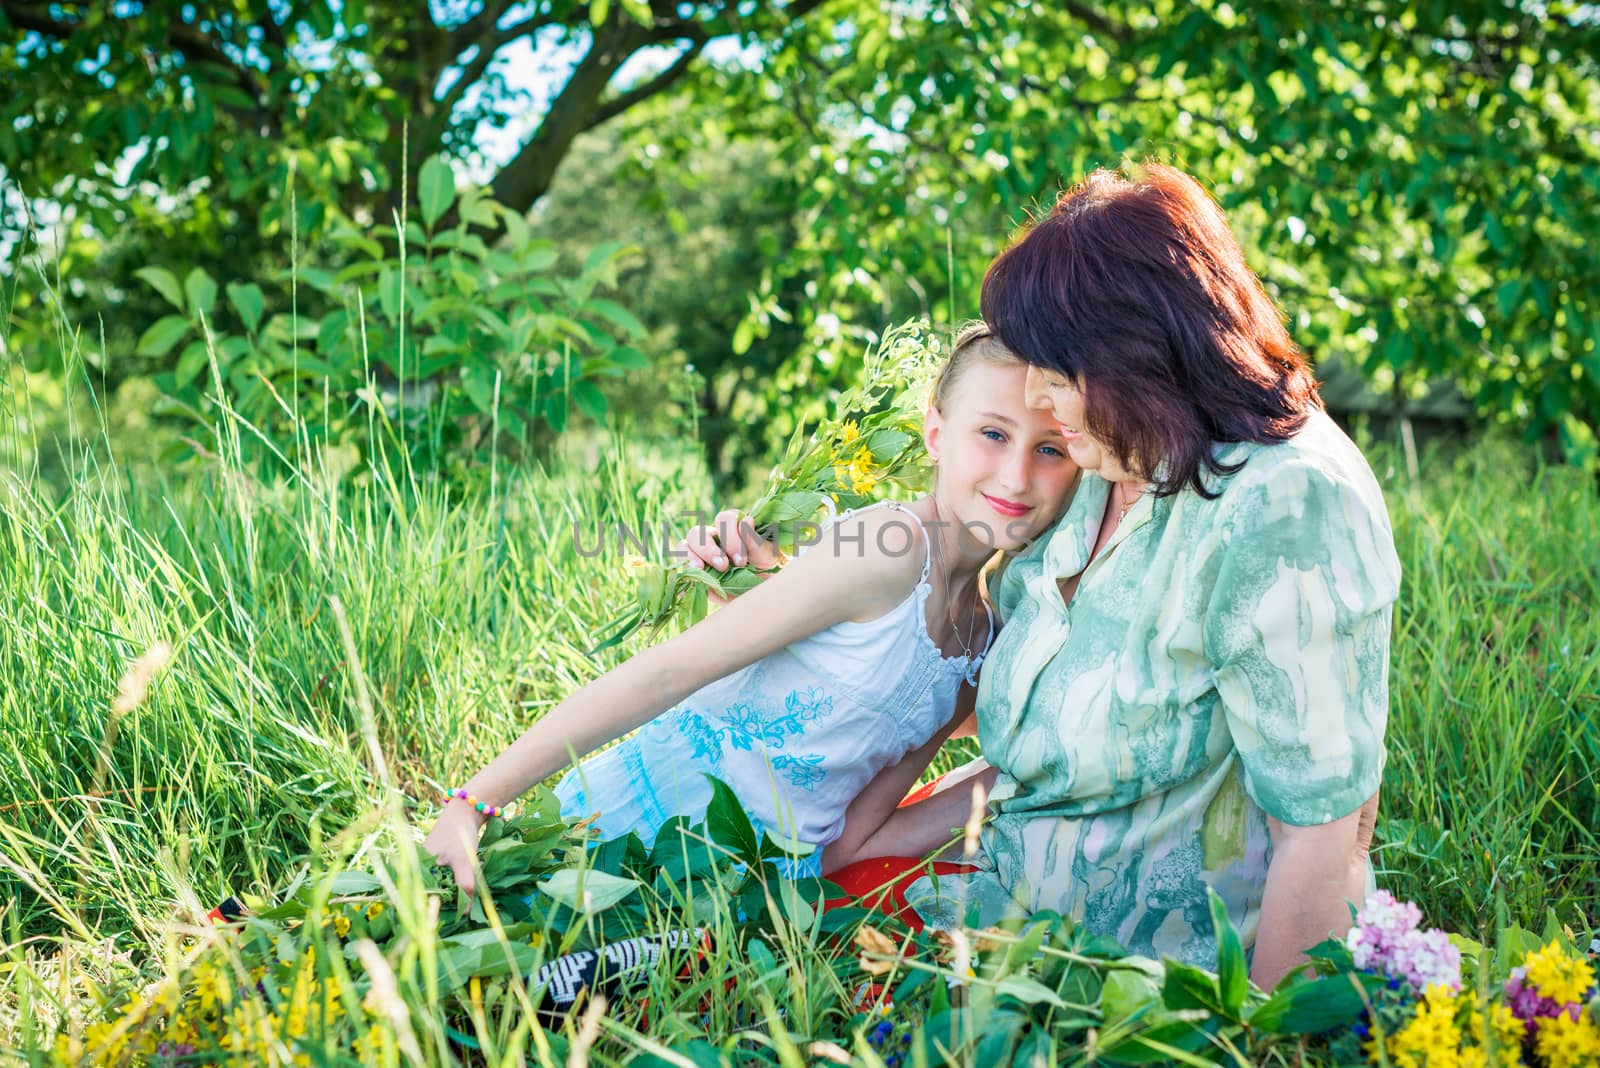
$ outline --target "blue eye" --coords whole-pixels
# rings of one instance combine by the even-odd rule
[[[985,428],[979,432],[991,441],[1005,441],[1005,435],[1001,432],[993,428]]]
[[[1045,451],[1050,453],[1059,458],[1065,458],[1066,453],[1054,446],[1047,445],[1045,446],[1041,446],[1041,451]]]

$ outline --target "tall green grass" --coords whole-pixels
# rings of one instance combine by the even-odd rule
[[[435,785],[457,781],[565,695],[630,649],[594,659],[584,652],[631,592],[614,537],[592,558],[577,551],[614,523],[653,532],[712,502],[692,448],[616,438],[574,444],[548,469],[499,469],[492,491],[464,498],[425,478],[370,465],[335,477],[327,453],[304,444],[269,455],[235,419],[210,444],[210,460],[180,471],[121,467],[105,441],[69,457],[70,481],[48,483],[28,469],[0,474],[0,933],[0,1048],[35,1040],[34,1017],[94,1012],[94,982],[160,975],[174,964],[174,921],[191,922],[226,892],[280,887],[300,857],[345,858],[386,834],[372,816],[386,798],[423,798],[412,819],[426,827]],[[1477,936],[1506,921],[1540,929],[1549,910],[1577,929],[1600,918],[1600,620],[1600,497],[1580,472],[1541,466],[1513,444],[1493,442],[1423,456],[1416,479],[1381,445],[1369,450],[1386,489],[1406,578],[1394,638],[1389,752],[1377,862],[1381,884],[1420,903],[1431,922]],[[768,1018],[777,998],[791,1027],[834,1013],[847,997],[816,947],[794,946],[781,981],[759,980],[715,1012]],[[161,640],[175,652],[141,704],[120,718],[109,711],[128,663]],[[431,1063],[446,1057],[420,971],[400,983]],[[535,1042],[510,1002],[499,1007],[502,1052]],[[654,1040],[613,1021],[605,1034],[621,1044]],[[353,660],[330,606],[337,600],[348,619]],[[942,767],[963,759],[971,744],[949,747]]]

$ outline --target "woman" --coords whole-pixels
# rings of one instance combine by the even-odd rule
[[[1252,978],[1266,988],[1302,962],[1302,951],[1350,924],[1346,901],[1360,901],[1371,878],[1367,859],[1384,757],[1388,643],[1400,572],[1380,491],[1365,459],[1325,414],[1309,371],[1216,206],[1194,180],[1170,167],[1148,166],[1132,176],[1097,171],[992,265],[982,289],[983,316],[1005,343],[1029,362],[1028,403],[1052,411],[1084,476],[1065,515],[1003,573],[995,598],[1005,625],[981,674],[977,704],[978,734],[993,786],[977,872],[915,883],[905,897],[935,922],[1053,908],[1142,952],[1203,964],[1215,960],[1206,889],[1217,890],[1252,954]],[[849,812],[846,835],[825,860],[830,870],[859,857],[924,855],[945,847],[968,816],[969,792],[951,789],[897,810],[894,799],[863,794]]]

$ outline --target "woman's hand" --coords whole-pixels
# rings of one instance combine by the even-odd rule
[[[768,570],[781,566],[784,560],[775,543],[763,538],[757,533],[751,520],[736,509],[725,509],[718,513],[711,524],[695,527],[677,547],[678,553],[686,555],[688,567],[710,569],[720,572],[732,566],[749,565],[759,570]],[[713,594],[710,599],[719,604],[727,604],[727,599]]]
[[[485,818],[465,802],[448,802],[425,840],[424,848],[436,857],[440,865],[451,869],[458,886],[471,896],[475,891],[474,862],[477,854],[478,834]]]

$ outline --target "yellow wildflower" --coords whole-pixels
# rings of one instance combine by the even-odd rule
[[[1578,1002],[1595,982],[1593,967],[1586,961],[1567,956],[1560,948],[1557,942],[1553,941],[1543,948],[1529,953],[1524,962],[1528,982],[1536,988],[1540,994],[1559,1003]]]
[[[1535,1050],[1543,1064],[1550,1068],[1589,1068],[1600,1063],[1600,1029],[1588,1018],[1581,1016],[1576,1020],[1564,1014],[1558,1017],[1541,1020],[1535,1038]]]
[[[1525,1024],[1517,1017],[1509,1006],[1496,1002],[1489,1007],[1489,1027],[1499,1051],[1502,1064],[1515,1065],[1520,1063],[1520,1052],[1525,1033]]]
[[[64,1032],[57,1034],[54,1043],[54,1052],[56,1060],[61,1063],[70,1064],[77,1064],[82,1062],[86,1052],[82,1041]]]
[[[337,934],[341,939],[348,936],[352,925],[349,917],[342,912],[334,915],[332,919],[333,926]]]
[[[384,912],[384,906],[382,902],[374,901],[368,907],[365,911],[365,917],[369,922],[377,919]]]
[[[1483,1063],[1483,1050],[1474,1050],[1476,1057],[1463,1058],[1462,1037],[1456,1023],[1456,1000],[1449,988],[1435,984],[1428,987],[1412,1019],[1388,1040],[1388,1055],[1396,1068],[1466,1068]]]
[[[870,451],[863,445],[852,458],[847,469],[848,478],[853,492],[863,495],[870,494],[878,481],[874,467],[874,461]]]
[[[363,1063],[367,1063],[384,1060],[385,1038],[383,1031],[377,1024],[373,1024],[367,1031],[356,1039],[353,1045],[353,1052],[360,1058]]]
[[[852,420],[844,423],[841,429],[841,442],[846,445],[852,443],[858,439],[860,435],[858,425],[856,421]]]

